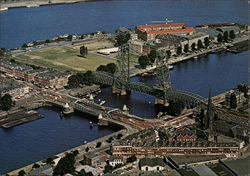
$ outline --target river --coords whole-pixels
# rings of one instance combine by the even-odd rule
[[[108,32],[113,32],[120,27],[128,27],[133,28],[137,25],[148,24],[153,20],[163,20],[167,18],[176,22],[182,22],[186,23],[190,26],[207,23],[224,23],[229,22],[248,23],[248,5],[247,0],[161,0],[122,1],[108,1],[86,2],[75,4],[65,5],[45,6],[37,8],[18,8],[0,12],[0,47],[9,48],[14,48],[19,47],[24,43],[30,42],[36,40],[43,40],[64,34],[74,34],[87,33],[100,30],[104,30]],[[43,114],[47,114],[45,118],[15,127],[8,130],[0,129],[0,173],[4,173],[50,156],[81,144],[86,140],[89,141],[113,132],[113,130],[107,129],[100,129],[95,125],[91,131],[88,127],[87,115],[75,115],[71,118],[60,119],[58,115],[58,111],[54,110],[41,108],[38,111]],[[213,95],[223,92],[232,88],[239,83],[246,83],[248,80],[248,59],[249,51],[238,54],[226,53],[213,54],[196,60],[192,60],[176,64],[174,68],[171,72],[172,84],[174,89],[191,91],[206,97],[210,87]],[[111,94],[110,88],[105,88],[97,98],[106,100],[106,106],[118,107],[120,108],[125,104],[130,108],[130,112],[148,118],[152,118],[158,112],[154,105],[154,97],[147,95],[134,92],[126,96],[117,96]],[[145,78],[139,76],[132,78],[132,81],[142,81],[149,84],[155,84],[155,78],[151,77]]]

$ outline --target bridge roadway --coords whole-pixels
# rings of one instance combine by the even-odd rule
[[[179,100],[183,101],[186,105],[198,106],[199,105],[207,105],[207,99],[199,95],[190,92],[173,90],[169,90],[165,92],[164,91],[163,89],[155,86],[148,85],[144,83],[140,82],[129,82],[120,80],[112,75],[108,73],[102,72],[95,72],[94,75],[94,81],[99,84],[102,84],[112,86],[116,88],[117,88],[125,90],[130,90],[136,91],[154,96],[159,99],[164,100],[164,96],[168,100]]]

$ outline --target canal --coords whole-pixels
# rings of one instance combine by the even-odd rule
[[[71,115],[67,115],[64,119],[60,117],[60,109],[54,108],[43,107],[36,110],[41,114],[45,116],[44,118],[14,127],[9,129],[4,129],[0,128],[0,144],[1,148],[0,153],[0,173],[4,173],[47,158],[54,155],[80,145],[84,143],[84,141],[92,141],[96,139],[107,135],[119,130],[119,129],[108,127],[110,128],[103,127],[99,128],[97,124],[93,120],[93,128],[90,128],[89,121],[92,118],[89,115],[81,113],[75,113]]]
[[[97,1],[66,5],[47,6],[36,8],[19,8],[0,12],[0,48],[14,48],[19,47],[24,43],[30,42],[36,40],[45,40],[59,35],[87,33],[98,31],[114,32],[118,27],[128,27],[133,28],[137,25],[148,24],[154,20],[163,20],[167,18],[176,22],[186,23],[190,26],[207,23],[224,23],[229,22],[248,23],[248,5],[247,0],[177,0],[141,0],[139,1],[130,0],[126,1]],[[86,140],[90,141],[114,132],[116,129],[99,129],[95,123],[93,129],[89,129],[88,118],[89,116],[85,114],[75,114],[68,118],[60,118],[58,109],[41,108],[37,110],[46,117],[45,118],[25,124],[6,130],[0,128],[0,173],[4,173],[61,152],[81,144]],[[173,88],[183,90],[191,91],[206,97],[211,87],[213,95],[223,92],[232,88],[239,83],[246,83],[248,80],[248,59],[249,51],[238,54],[226,53],[213,54],[197,60],[192,60],[177,64],[171,74]],[[105,88],[97,98],[106,100],[106,106],[116,107],[120,108],[125,104],[130,108],[130,112],[147,118],[153,118],[158,111],[154,106],[154,97],[134,92],[126,96],[118,96],[111,94],[110,88]],[[150,84],[155,84],[155,77],[142,78],[138,76],[131,79],[134,81],[140,81]]]

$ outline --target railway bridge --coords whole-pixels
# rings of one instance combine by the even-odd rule
[[[140,82],[133,82],[122,79],[120,79],[111,74],[104,72],[94,72],[94,82],[100,84],[108,85],[113,87],[116,90],[120,90],[121,92],[119,93],[124,94],[126,94],[126,91],[136,91],[154,96],[155,96],[157,102],[155,103],[162,104],[166,104],[164,103],[170,100],[175,100],[173,101],[181,100],[187,106],[192,106],[207,105],[207,99],[199,95],[190,92],[175,90],[167,90],[163,88],[156,86],[148,85],[144,83]]]

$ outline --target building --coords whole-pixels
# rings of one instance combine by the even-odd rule
[[[128,136],[116,143],[112,145],[111,150],[113,155],[118,156],[129,156],[133,155],[140,156],[155,156],[178,155],[186,155],[190,154],[197,155],[221,155],[225,154],[228,157],[234,157],[238,156],[239,152],[239,147],[236,143],[232,142],[226,143],[218,143],[206,140],[202,138],[190,138],[182,137],[178,140],[175,135],[178,134],[179,129],[175,129],[169,128],[168,129],[160,127],[153,127],[136,133]],[[168,136],[170,133],[175,134]],[[194,134],[190,136],[196,136]],[[174,138],[170,140],[173,136]]]
[[[129,40],[128,45],[129,43],[129,49],[131,54],[138,55],[140,55],[146,52],[145,50],[145,46],[146,42],[142,40],[138,40],[139,39],[135,40]]]
[[[108,157],[106,153],[104,152],[89,152],[85,154],[84,153],[83,159],[85,164],[91,166],[99,168],[104,168],[105,164],[106,166],[106,162],[108,159]]]
[[[156,35],[163,34],[191,34],[196,31],[195,30],[194,28],[187,27],[186,24],[181,23],[178,23],[174,24],[161,24],[147,25],[137,26],[135,29],[135,33],[138,34],[138,38],[143,40],[146,41],[155,40]]]
[[[124,164],[123,159],[122,157],[118,156],[110,156],[109,160],[109,164],[114,167],[117,165],[122,164]]]
[[[160,171],[164,170],[164,168],[165,164],[163,158],[142,158],[141,160],[140,158],[139,165],[139,169],[142,171]]]
[[[220,155],[216,156],[212,155],[175,155],[177,156],[172,156],[166,157],[166,160],[169,165],[173,168],[179,168],[192,167],[201,165],[212,164],[219,163],[219,161],[226,158],[226,156],[224,155]]]
[[[242,104],[246,101],[246,98],[244,97],[244,93],[237,90],[233,91],[235,90],[233,90],[229,92],[225,95],[225,105],[229,107],[230,105],[230,98],[232,94],[234,94],[236,98],[236,103],[237,105]]]
[[[41,68],[32,67],[28,65],[16,62],[12,62],[5,59],[0,59],[0,71],[7,74],[12,77],[20,78],[28,82],[30,82],[38,84],[45,87],[57,88],[61,88],[67,85],[68,79],[70,75],[69,73],[65,72],[60,72],[53,69]]]
[[[170,34],[164,34],[158,35],[156,36],[156,40],[160,40],[157,42],[163,43],[165,45],[177,47],[180,46],[181,46],[183,50],[185,48],[183,47],[187,44],[191,50],[190,46],[194,43],[197,49],[199,39],[204,45],[204,42],[205,38],[209,38],[209,35],[205,33],[200,32],[196,32],[190,35],[186,35]]]
[[[101,169],[95,168],[88,165],[81,165],[77,167],[76,166],[76,171],[79,172],[82,170],[83,170],[87,173],[91,172],[93,175],[94,176],[98,176],[103,175],[103,173]]]
[[[236,175],[243,176],[249,176],[250,174],[250,169],[249,165],[250,161],[250,157],[245,158],[241,159],[240,159],[228,161],[229,160],[221,161],[221,164],[231,171],[233,173]]]
[[[203,27],[198,27],[196,28],[195,28],[197,32],[207,33],[206,34],[208,35],[210,40],[216,42],[217,42],[218,38],[218,35],[223,33],[221,33],[221,32],[214,29],[207,28]]]
[[[2,77],[0,77],[0,97],[4,95],[5,94],[10,94],[12,97],[13,98],[19,97],[24,95],[28,93],[29,93],[29,87],[23,84],[18,82],[15,80]]]

